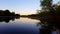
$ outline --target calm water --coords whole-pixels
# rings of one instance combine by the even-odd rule
[[[5,19],[4,20],[0,19],[0,34],[40,34],[40,33],[42,34],[40,30],[43,27],[40,24],[37,23],[40,23],[40,20],[36,20],[36,19],[30,19],[30,18],[22,18],[22,17],[18,19],[5,20]],[[56,31],[52,31],[52,34],[56,34]],[[4,21],[5,20],[5,21]],[[51,33],[51,32],[50,32]]]

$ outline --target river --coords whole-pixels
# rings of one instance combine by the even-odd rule
[[[40,23],[40,20],[37,20],[37,19],[31,19],[32,18],[20,17],[19,19],[11,19],[11,20],[8,20],[8,19],[6,20],[4,19],[4,20],[0,19],[0,34],[40,34],[40,33],[42,34],[40,31],[40,30],[42,26],[40,24],[38,25],[38,23]],[[52,31],[52,34],[56,34],[56,32],[55,31]],[[5,21],[4,21],[5,20]]]

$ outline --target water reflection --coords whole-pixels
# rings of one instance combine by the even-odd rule
[[[48,21],[43,21],[39,20],[42,21],[37,24],[38,26],[42,25],[41,26],[39,29],[40,33],[38,34],[60,34],[60,22],[54,22],[56,21],[49,22],[51,21],[46,22]]]
[[[9,17],[7,17],[3,18],[2,16],[0,23],[0,34],[39,34],[39,30],[37,26],[36,27],[38,21],[39,23],[39,20],[32,19],[28,18],[24,18],[20,17],[19,19],[16,19],[12,17],[7,18]],[[6,20],[8,20],[9,22],[7,24]],[[11,20],[13,20],[13,21],[9,21]],[[2,19],[3,19],[3,20],[2,21]],[[6,22],[6,23],[5,24],[5,22]]]
[[[6,16],[4,17],[0,16],[0,22],[10,23],[9,22],[10,20],[15,21],[13,20],[17,19],[21,17],[16,17]]]
[[[4,33],[2,32],[7,33],[8,33],[8,32],[12,34],[60,34],[60,23],[58,22],[51,22],[41,21],[41,19],[35,19],[25,18],[19,17],[21,18],[17,17],[0,17],[0,22],[7,22],[5,23],[0,23],[0,33]],[[13,20],[10,22],[8,21]],[[12,22],[13,21],[15,22]]]

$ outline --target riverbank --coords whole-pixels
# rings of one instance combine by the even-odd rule
[[[27,17],[32,19],[36,19],[44,22],[49,22],[51,23],[56,22],[54,23],[60,22],[60,16],[59,15],[55,16],[51,15],[47,16],[40,16],[36,15],[32,16],[33,15],[29,15],[27,16],[20,16],[23,17]]]

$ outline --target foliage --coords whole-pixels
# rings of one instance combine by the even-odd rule
[[[52,0],[41,0],[41,4],[42,10],[48,11],[46,10],[51,10],[52,6]]]
[[[54,0],[41,0],[41,5],[42,9],[40,11],[39,15],[42,16],[52,16],[50,15],[55,16],[60,15],[60,5],[54,4],[52,4],[52,1]]]
[[[19,14],[15,14],[15,12],[12,12],[12,13],[8,10],[0,10],[0,16],[21,16]]]

